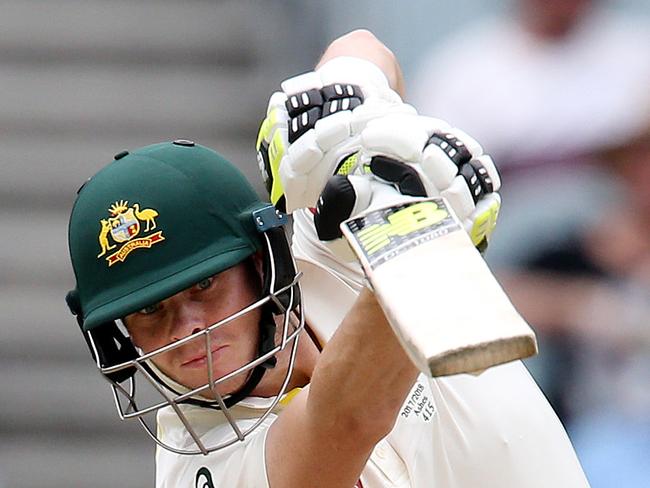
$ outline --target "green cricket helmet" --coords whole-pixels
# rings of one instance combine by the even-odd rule
[[[143,409],[137,408],[136,397],[120,384],[129,380],[134,391],[134,378],[138,372],[167,389],[158,408],[177,403],[196,403],[210,408],[227,409],[248,395],[260,381],[266,368],[275,366],[275,354],[291,343],[295,349],[297,335],[305,325],[299,310],[300,292],[296,270],[283,227],[288,219],[268,203],[262,202],[246,179],[235,167],[214,151],[189,141],[180,140],[152,145],[130,152],[124,151],[82,186],[72,210],[69,226],[69,249],[77,287],[69,293],[66,299],[80,326],[99,369],[111,383],[121,419],[138,418],[150,434],[141,417]],[[209,346],[209,332],[239,316],[258,308],[262,310],[258,358],[236,372],[247,376],[244,387],[223,398],[216,391],[220,378],[213,378],[210,370],[206,385],[189,392],[155,368],[155,356],[175,347],[175,343],[145,354],[134,346],[120,320],[127,315],[165,299],[205,279],[242,262],[259,251],[263,257],[263,293],[255,304],[180,341],[182,346],[194,337]],[[283,316],[283,344],[275,345],[277,315]],[[194,436],[200,453],[212,452]],[[209,391],[217,396],[217,401],[207,400],[201,394]],[[117,400],[126,395],[126,403]],[[167,401],[171,393],[174,402]]]

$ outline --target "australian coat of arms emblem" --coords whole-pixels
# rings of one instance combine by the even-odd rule
[[[139,203],[135,203],[129,207],[127,201],[121,200],[112,204],[108,209],[110,216],[106,219],[100,219],[101,228],[98,239],[101,251],[97,258],[105,257],[109,267],[118,262],[124,262],[127,257],[133,250],[141,248],[149,248],[165,239],[161,230],[153,232],[156,228],[156,219],[159,215],[157,211],[151,208],[140,209]],[[108,252],[117,249],[112,255]],[[141,232],[142,236],[137,238]]]

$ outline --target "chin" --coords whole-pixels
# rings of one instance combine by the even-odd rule
[[[245,385],[245,381],[238,378],[235,378],[217,386],[216,390],[219,395],[224,396],[235,393]],[[211,390],[204,391],[201,395],[207,398],[213,399],[216,397]],[[204,386],[207,382],[207,380],[196,386]]]
[[[249,376],[245,374],[241,374],[222,383],[217,385],[216,389],[219,394],[223,396],[233,393],[242,388]],[[193,380],[181,383],[192,389],[198,388],[205,385],[209,382],[207,375],[204,374]],[[236,366],[225,371],[221,369],[214,371],[214,378],[218,379],[237,369]],[[210,390],[206,390],[200,394],[208,398],[213,398],[214,396]]]

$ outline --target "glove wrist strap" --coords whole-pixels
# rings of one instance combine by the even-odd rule
[[[316,70],[320,77],[324,86],[333,83],[347,83],[360,85],[362,87],[369,85],[381,89],[390,89],[389,83],[387,77],[377,65],[366,59],[349,56],[340,56],[328,61]]]

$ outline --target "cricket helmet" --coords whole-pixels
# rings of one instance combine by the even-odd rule
[[[234,438],[224,445],[206,446],[183,418],[197,449],[183,450],[161,443],[142,417],[164,407],[172,407],[180,417],[179,404],[190,403],[226,411],[250,394],[267,369],[275,366],[275,354],[285,348],[291,348],[291,363],[285,378],[291,376],[298,335],[304,327],[300,306],[300,289],[296,270],[283,227],[288,219],[268,203],[262,202],[241,172],[216,152],[189,141],[180,140],[152,145],[130,152],[124,151],[82,186],[72,209],[69,225],[69,249],[77,286],[65,298],[77,320],[99,369],[111,385],[120,417],[138,419],[152,437],[165,448],[184,454],[208,453],[242,439],[256,426],[244,432],[233,426]],[[262,294],[254,304],[201,331],[154,351],[143,352],[134,345],[121,321],[123,317],[163,300],[248,259],[259,252],[263,259]],[[225,397],[216,392],[222,378],[214,378],[208,366],[206,385],[191,390],[166,377],[155,365],[156,356],[193,340],[202,340],[209,351],[211,331],[257,308],[261,310],[259,356],[230,375],[240,374],[247,379],[241,389]],[[142,377],[161,393],[163,401],[142,408],[135,397],[135,377]],[[283,325],[281,344],[276,344],[276,322]],[[209,392],[215,400],[204,397]]]

